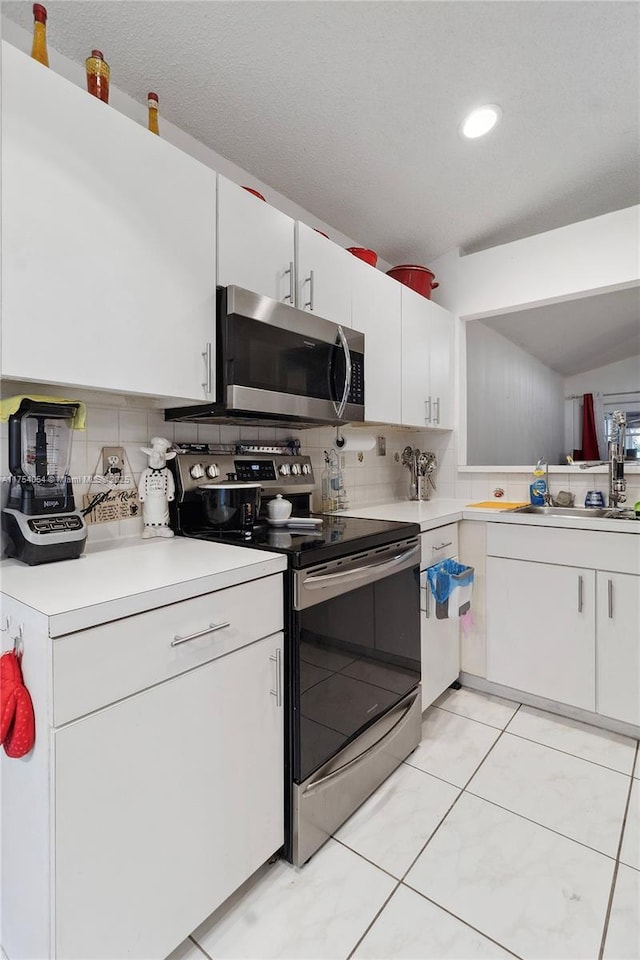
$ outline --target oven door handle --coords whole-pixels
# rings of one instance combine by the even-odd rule
[[[302,794],[303,799],[311,796],[330,782],[341,775],[350,768],[384,747],[386,741],[395,733],[399,732],[399,728],[403,725],[417,697],[421,695],[421,688],[419,686],[409,701],[403,704],[402,712],[394,724],[379,737],[376,741],[355,757],[352,758],[333,771],[308,785]]]
[[[389,559],[366,564],[350,570],[327,574],[310,576],[301,583],[305,589],[321,589],[326,586],[338,582],[347,582],[367,577],[373,570],[382,572],[386,569],[391,569],[413,557],[420,549],[416,546],[395,555]]]
[[[341,419],[345,409],[351,387],[352,373],[352,364],[350,352],[346,336],[341,325],[338,325],[338,335],[345,357],[345,381],[343,393],[341,400],[339,404],[334,400],[333,402],[337,418]]]

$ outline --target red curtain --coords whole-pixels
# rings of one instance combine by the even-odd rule
[[[585,460],[600,460],[601,458],[598,446],[597,435],[594,412],[593,394],[588,393],[583,395],[583,419],[582,442],[582,458]]]

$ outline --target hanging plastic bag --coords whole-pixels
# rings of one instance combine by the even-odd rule
[[[457,562],[450,558],[428,568],[427,573],[428,583],[436,603],[436,619],[448,619],[459,618],[470,610],[474,576],[474,568]]]

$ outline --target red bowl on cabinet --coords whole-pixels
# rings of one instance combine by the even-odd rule
[[[244,189],[263,201],[267,202],[266,201],[264,196],[256,190],[250,187],[246,186],[242,186],[242,189]]]
[[[415,265],[402,265],[391,268],[386,274],[406,285],[413,290],[428,299],[430,299],[432,290],[438,287],[439,283],[435,281],[435,274],[425,266]]]
[[[378,257],[376,252],[367,248],[354,247],[350,248],[346,248],[348,252],[374,267],[376,266]]]

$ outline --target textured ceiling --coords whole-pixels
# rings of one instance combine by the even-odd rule
[[[150,88],[158,91],[162,115],[347,235],[358,238],[392,262],[424,262],[459,244],[468,252],[632,205],[639,201],[638,54],[638,4],[634,2],[557,2],[553,0],[382,2],[331,0],[158,2],[47,0],[50,45],[80,63],[94,46],[102,49],[112,68],[112,83],[142,102]],[[484,139],[463,142],[456,129],[467,110],[485,102],[497,102],[503,109],[502,123]],[[2,3],[3,14],[30,29],[30,2]]]
[[[634,356],[640,357],[640,288],[632,288],[502,315],[482,322],[521,347],[561,375],[569,376],[596,369],[602,366]],[[640,358],[638,368],[638,381],[640,385]]]

